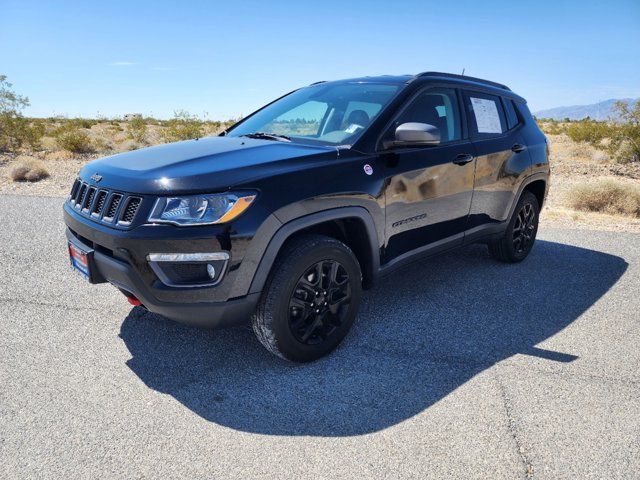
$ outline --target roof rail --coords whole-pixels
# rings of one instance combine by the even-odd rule
[[[310,84],[309,86],[315,85],[323,83],[324,83],[328,82],[324,80],[320,81],[317,81]]]
[[[468,76],[462,75],[439,72],[432,72],[423,72],[416,75],[416,77],[427,77],[431,76],[436,77],[442,77],[451,78],[470,81],[478,83],[481,83],[495,87],[511,91],[510,88],[503,84],[475,77]]]

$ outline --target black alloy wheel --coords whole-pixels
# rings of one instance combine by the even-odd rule
[[[336,239],[322,235],[305,234],[288,241],[273,266],[252,321],[253,329],[259,341],[272,353],[290,361],[305,362],[317,360],[335,349],[347,334],[356,317],[362,293],[362,274],[359,262],[352,250],[344,243]]]
[[[504,234],[499,238],[488,243],[489,251],[494,258],[501,261],[509,263],[516,263],[525,259],[528,255],[533,247],[537,233],[539,218],[539,205],[537,197],[531,191],[525,191],[521,196],[507,225]]]
[[[537,217],[534,207],[531,203],[525,203],[518,212],[512,233],[512,237],[513,247],[516,254],[521,254],[528,250],[534,238],[534,234],[536,226],[536,221]]]
[[[299,279],[289,299],[289,323],[293,336],[300,342],[307,345],[316,345],[322,342],[335,333],[345,320],[351,298],[351,290],[349,282],[349,276],[345,268],[337,260],[323,260],[310,267]]]

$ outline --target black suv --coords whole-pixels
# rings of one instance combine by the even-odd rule
[[[475,242],[486,242],[492,255],[504,262],[519,262],[528,255],[536,237],[539,213],[549,186],[548,142],[530,114],[525,100],[501,84],[470,77],[428,71],[414,76],[383,76],[317,83],[287,94],[238,122],[219,136],[152,147],[93,161],[81,169],[64,209],[71,264],[92,283],[111,282],[134,304],[177,321],[211,327],[251,321],[258,339],[270,352],[292,361],[311,361],[328,353],[340,343],[355,320],[363,289],[371,287],[378,277],[411,260]]]

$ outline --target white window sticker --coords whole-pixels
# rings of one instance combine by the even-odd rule
[[[476,122],[478,133],[502,133],[501,125],[496,103],[492,100],[470,97],[471,100]]]
[[[345,129],[345,132],[350,134],[353,133],[359,129],[363,128],[363,127],[357,124],[351,124],[350,126]]]

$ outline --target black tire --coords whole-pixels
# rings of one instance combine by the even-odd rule
[[[521,196],[506,229],[504,236],[497,240],[488,244],[490,254],[496,259],[503,262],[512,263],[520,262],[526,258],[530,252],[534,244],[538,229],[539,213],[539,206],[537,198],[530,191],[525,191]]]
[[[348,332],[356,316],[362,292],[362,279],[360,266],[354,254],[344,243],[329,237],[318,235],[304,235],[290,241],[279,255],[273,266],[252,322],[253,329],[259,341],[272,353],[284,359],[297,362],[307,362],[319,359],[335,349]]]

